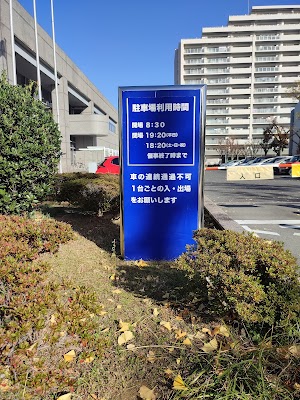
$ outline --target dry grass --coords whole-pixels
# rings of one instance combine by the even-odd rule
[[[266,351],[271,353],[271,363],[256,370],[255,367],[265,351],[263,347],[255,347],[242,327],[236,327],[235,334],[232,328],[229,338],[214,336],[218,340],[219,348],[218,353],[208,354],[202,351],[203,344],[213,339],[208,330],[203,333],[203,328],[211,329],[223,323],[214,317],[208,309],[202,296],[203,290],[186,279],[184,273],[170,264],[124,262],[119,257],[119,227],[117,221],[112,221],[109,216],[100,217],[90,214],[78,213],[76,209],[60,206],[49,206],[44,211],[59,220],[69,223],[77,233],[77,239],[62,245],[58,253],[46,257],[52,268],[51,276],[59,281],[62,277],[70,280],[75,286],[84,285],[87,290],[95,290],[106,314],[102,315],[99,333],[108,343],[103,356],[96,357],[78,381],[78,386],[72,398],[76,400],[140,400],[139,391],[142,384],[154,390],[157,400],[168,400],[186,398],[192,399],[203,398],[202,393],[206,392],[205,398],[227,399],[270,400],[297,399],[297,395],[286,389],[282,382],[290,386],[297,378],[285,378],[287,362],[290,365],[296,360],[283,359],[287,354],[285,349],[283,358],[279,360],[275,348],[271,350],[267,341]],[[120,334],[120,321],[129,323],[134,339],[120,346],[117,341]],[[235,386],[237,382],[247,382],[246,373],[249,373],[249,381],[259,373],[257,388],[253,385],[253,393],[240,391]],[[186,392],[174,391],[172,382],[179,373],[188,384],[197,387]],[[278,388],[276,373],[281,376]],[[192,344],[183,344],[188,337]],[[136,346],[127,348],[127,343]],[[258,395],[260,388],[262,383],[262,393]],[[164,321],[170,326],[160,324]],[[210,227],[212,222],[207,219]],[[230,354],[227,349],[233,349]]]
[[[51,266],[51,276],[59,280],[64,277],[76,285],[84,285],[87,289],[95,290],[107,314],[103,315],[100,329],[111,344],[106,351],[104,357],[94,360],[91,367],[81,379],[75,398],[87,399],[92,395],[99,399],[112,400],[129,400],[138,399],[139,389],[143,384],[154,390],[159,399],[173,399],[172,383],[174,376],[182,371],[192,353],[197,352],[202,345],[206,335],[202,339],[193,339],[203,326],[202,320],[196,314],[201,298],[195,293],[195,289],[182,273],[166,264],[150,264],[142,266],[132,262],[124,262],[117,256],[119,249],[119,225],[108,217],[99,217],[92,215],[79,213],[67,207],[49,206],[45,211],[59,220],[69,223],[78,234],[75,240],[61,246],[58,253],[46,257]],[[120,334],[119,320],[130,323],[134,338],[130,343],[136,345],[134,350],[127,350],[126,345],[118,346],[117,341]],[[178,330],[186,332],[186,336],[179,339],[175,337]],[[183,344],[183,340],[189,335],[192,341],[192,346]],[[160,325],[161,320],[171,324],[171,331]],[[169,377],[164,371],[168,368],[174,371]],[[152,313],[157,308],[158,315]]]

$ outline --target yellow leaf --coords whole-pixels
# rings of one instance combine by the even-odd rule
[[[58,397],[57,400],[71,400],[72,397],[72,393],[69,393],[65,394],[61,396]]]
[[[162,321],[161,320],[160,325],[161,325],[167,329],[169,331],[171,331],[172,330],[170,322]]]
[[[105,327],[102,331],[101,329],[101,333],[105,333],[109,331],[110,329],[108,326],[106,329]]]
[[[133,339],[134,336],[132,332],[130,331],[126,331],[122,333],[118,338],[118,344],[121,345],[122,345]]]
[[[149,351],[149,353],[147,355],[147,359],[150,363],[154,363],[156,359],[155,354],[153,351]]]
[[[204,333],[208,333],[211,337],[212,335],[212,333],[210,329],[208,328],[204,328],[206,327],[202,328],[202,332]]]
[[[66,332],[64,331],[62,331],[59,333],[61,337],[65,336]]]
[[[146,267],[147,265],[147,263],[141,259],[134,264],[140,268]]]
[[[218,343],[216,339],[215,338],[213,339],[209,342],[204,344],[204,346],[202,348],[203,351],[207,353],[210,353],[216,350],[217,350],[218,346]]]
[[[289,351],[294,357],[299,358],[300,356],[300,345],[293,345],[287,349],[289,350]]]
[[[171,353],[174,351],[174,347],[170,347],[168,350],[170,354]]]
[[[112,291],[112,293],[117,294],[119,294],[123,292],[119,289],[116,289]]]
[[[179,321],[182,321],[184,319],[180,316],[176,316],[175,319]]]
[[[154,393],[154,390],[150,390],[149,388],[145,386],[141,386],[140,390],[139,391],[139,395],[141,399],[146,400],[156,400],[156,397]]]
[[[98,400],[98,397],[94,394],[90,394],[90,395],[94,400]]]
[[[123,306],[118,304],[116,307],[117,309],[121,309],[122,307]]]
[[[64,355],[64,358],[66,362],[72,362],[76,356],[75,352],[76,351],[72,350],[70,351]]]
[[[116,274],[113,274],[110,276],[110,280],[113,280],[113,282],[116,278]]]
[[[188,338],[186,338],[183,342],[184,345],[191,346],[192,344],[191,340]]]
[[[129,344],[126,346],[128,350],[130,350],[134,351],[135,349],[135,345],[133,344]]]
[[[119,322],[119,327],[120,327],[119,331],[124,332],[129,330],[130,325],[131,324],[127,322],[123,322],[121,319]]]
[[[86,363],[90,363],[94,361],[95,357],[91,356],[87,358],[83,361]]]
[[[57,321],[56,322],[56,318],[54,314],[52,314],[50,319],[50,323],[51,325],[55,325]]]
[[[103,316],[107,314],[107,311],[102,311],[98,314],[101,316]]]
[[[181,361],[180,357],[179,359],[178,357],[176,360],[177,365],[179,365]]]
[[[300,384],[296,382],[293,387],[294,387],[295,390],[300,391]]]
[[[166,375],[170,376],[175,372],[169,368],[164,371]]]
[[[213,331],[212,332],[212,336],[214,336],[218,334],[226,337],[229,337],[229,332],[226,326],[220,325],[222,326],[219,326],[215,327]]]
[[[173,385],[173,389],[178,390],[186,390],[188,389],[183,380],[181,376],[182,375],[177,375],[174,380]]]
[[[157,308],[154,308],[153,311],[153,316],[156,317],[159,315],[159,312]]]
[[[175,333],[175,337],[178,339],[180,339],[186,336],[187,334],[187,333],[180,330],[177,330]]]

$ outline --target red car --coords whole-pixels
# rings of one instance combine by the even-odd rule
[[[287,162],[283,162],[279,164],[279,170],[281,174],[289,174],[291,175],[292,164],[296,163],[297,165],[300,161],[300,155],[295,155]]]
[[[119,157],[117,156],[109,156],[111,157],[106,157],[104,161],[99,165],[96,171],[96,174],[119,174],[120,172],[119,161]]]

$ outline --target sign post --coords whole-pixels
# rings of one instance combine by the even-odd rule
[[[203,190],[204,144],[205,94],[205,86],[196,86],[129,87],[119,87],[119,125],[121,129],[120,141],[121,159],[121,248],[122,256],[128,260],[173,260],[185,251],[186,245],[193,244],[193,231],[203,227]]]

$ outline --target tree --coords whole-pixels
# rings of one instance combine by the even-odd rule
[[[289,96],[295,99],[300,100],[300,80],[294,82],[293,86],[290,87],[287,92],[288,92]]]
[[[227,162],[229,157],[232,159],[236,159],[239,155],[242,155],[243,151],[243,146],[237,143],[237,142],[234,138],[230,137],[226,137],[225,139],[221,139],[218,141],[218,145],[216,148],[217,151],[224,161]]]
[[[284,149],[288,147],[289,138],[290,134],[290,130],[286,130],[284,127],[277,124],[276,118],[269,118],[269,124],[263,131],[263,139],[260,145],[263,149],[266,155],[269,149],[273,149],[278,157]]]
[[[17,214],[31,210],[34,204],[45,197],[51,188],[51,183],[57,168],[60,156],[61,140],[57,124],[54,121],[52,115],[41,102],[35,99],[32,95],[34,91],[34,82],[26,87],[9,85],[6,76],[3,72],[0,78],[0,213],[7,214]]]

